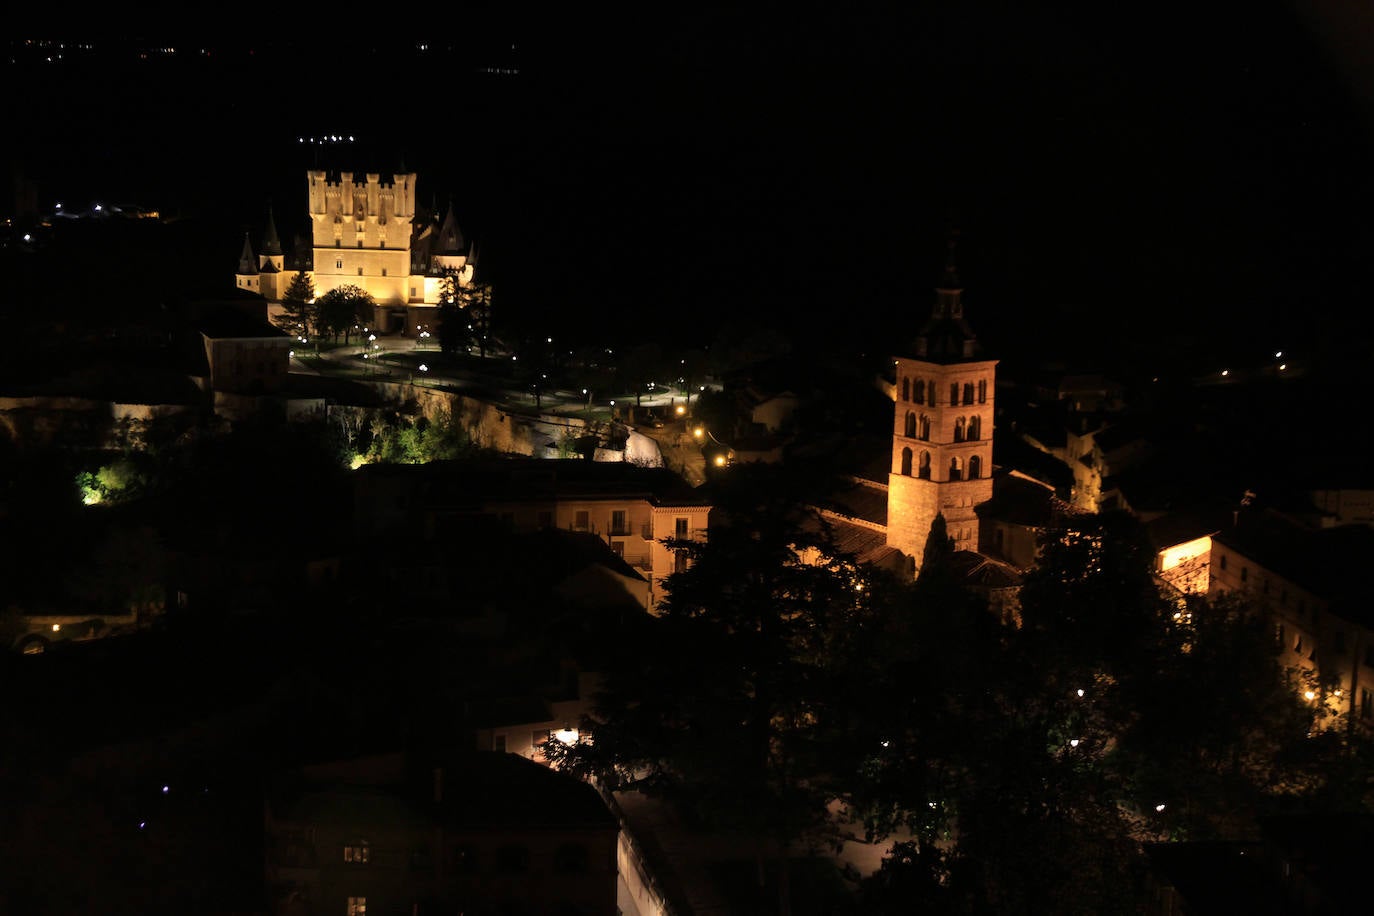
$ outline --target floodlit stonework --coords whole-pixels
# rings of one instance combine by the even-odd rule
[[[269,303],[269,317],[274,319],[282,313],[280,303],[293,277],[302,269],[311,280],[317,297],[342,286],[356,286],[368,292],[377,303],[374,328],[383,333],[415,334],[418,329],[432,330],[445,278],[451,274],[460,287],[472,284],[475,272],[475,247],[464,239],[450,207],[442,222],[423,219],[416,209],[417,175],[339,172],[336,176],[321,170],[307,171],[307,197],[312,236],[307,264],[304,252],[297,252],[297,263],[288,263],[271,214],[257,250],[246,236],[236,275],[236,287],[262,295]]]
[[[894,420],[888,492],[887,543],[920,563],[935,515],[943,514],[948,533],[958,550],[977,551],[979,546],[979,520],[974,508],[992,497],[992,438],[997,361],[984,358],[974,334],[963,318],[962,289],[951,259],[940,285],[931,317],[915,340],[914,355],[895,358]]]

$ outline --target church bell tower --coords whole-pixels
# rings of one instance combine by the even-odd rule
[[[888,492],[887,543],[921,564],[930,528],[937,514],[943,514],[948,533],[958,550],[978,550],[979,521],[974,508],[992,497],[992,446],[996,360],[986,358],[963,314],[962,289],[955,263],[955,245],[951,240],[945,269],[938,285],[933,311],[910,347],[910,356],[895,356],[894,422]]]

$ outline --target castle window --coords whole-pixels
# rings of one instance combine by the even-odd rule
[[[916,435],[916,417],[914,413],[908,411],[905,416],[904,431],[904,435],[909,438],[914,438]]]
[[[387,275],[387,268],[383,267],[381,270],[381,276],[386,277]]]
[[[343,259],[339,256],[336,260],[336,269],[343,269]]]
[[[924,402],[926,398],[926,386],[924,380],[917,379],[914,384],[913,389],[913,395],[912,400],[919,404]]]
[[[967,438],[970,441],[978,441],[981,437],[981,417],[974,416],[969,419]]]
[[[919,458],[918,471],[918,477],[922,479],[931,479],[931,457],[929,451],[922,451]]]
[[[919,419],[918,424],[919,439],[928,441],[930,437],[930,420],[928,416],[922,414]]]
[[[901,475],[910,477],[912,469],[912,452],[910,448],[903,448],[901,455],[900,470]]]
[[[973,403],[974,395],[974,388],[972,383],[968,382],[963,384],[963,402],[965,405],[969,405]]]
[[[961,442],[965,441],[966,435],[966,421],[964,417],[960,417],[955,420],[953,436],[955,442]]]
[[[903,401],[910,401],[910,379],[904,376],[901,383],[901,397]]]
[[[958,404],[959,386],[957,382],[950,384],[950,393],[949,404],[953,406]]]
[[[934,382],[931,382],[928,388],[928,405],[933,407],[936,406],[936,387]]]
[[[361,267],[357,268],[357,275],[359,276],[363,276],[363,269],[364,268]]]
[[[987,395],[987,380],[980,380],[978,383],[978,404],[986,403]]]
[[[969,458],[968,469],[968,479],[978,479],[981,475],[981,456],[974,455]]]
[[[358,240],[357,238],[357,247],[362,249],[363,245],[363,239],[359,238]]]
[[[1219,565],[1221,570],[1227,570],[1227,556],[1222,552],[1219,556]]]
[[[341,247],[341,240],[342,239],[336,238],[335,242],[336,248]]]
[[[961,462],[957,456],[950,459],[949,472],[949,480],[953,481],[957,481],[963,478]]]

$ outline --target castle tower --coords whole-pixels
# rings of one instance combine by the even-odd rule
[[[410,257],[412,223],[415,213],[415,173],[394,174],[392,182],[384,182],[378,173],[368,173],[360,179],[351,172],[340,173],[338,182],[329,180],[325,171],[314,170],[307,173],[309,209],[313,233],[313,278],[317,295],[351,284],[369,292],[377,302],[376,326],[383,330],[401,330],[407,302],[423,299],[424,291],[412,283]]]
[[[913,558],[919,567],[931,525],[937,513],[943,514],[949,535],[959,550],[978,549],[978,518],[973,508],[992,497],[992,443],[996,360],[986,359],[974,334],[963,317],[962,288],[955,265],[954,244],[951,240],[946,267],[938,287],[933,312],[915,339],[912,355],[895,357],[894,428],[888,495],[887,543]]]
[[[254,255],[249,235],[245,232],[243,245],[236,273],[236,287],[255,293],[260,293],[260,285],[261,277],[258,265],[258,258]]]

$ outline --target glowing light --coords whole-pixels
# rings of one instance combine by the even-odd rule
[[[170,790],[169,785],[164,784],[161,788],[162,794],[168,794]]]
[[[55,623],[51,625],[52,632],[58,632],[61,628],[60,624]]]
[[[693,436],[699,439],[703,437],[704,433],[704,428],[699,426],[693,429]]]
[[[1071,739],[1069,743],[1071,747],[1076,748],[1080,743],[1080,739]]]
[[[1282,364],[1281,363],[1278,367],[1279,370],[1282,371],[1286,370],[1286,363]]]
[[[579,731],[575,728],[565,727],[554,732],[552,737],[561,743],[570,745],[576,743],[579,737]]]
[[[1084,689],[1080,688],[1076,690],[1077,697],[1082,698],[1085,694]]]
[[[295,359],[295,355],[294,350],[289,350],[291,351],[288,351],[289,358]]]
[[[723,467],[726,463],[726,457],[722,454],[716,456],[714,460],[714,464],[718,467]]]
[[[1162,813],[1166,808],[1165,804],[1162,803],[1155,806],[1156,813]]]
[[[1225,377],[1229,375],[1229,371],[1228,369],[1224,369],[1221,373],[1222,376]]]
[[[1282,358],[1284,352],[1280,350],[1275,352],[1274,356],[1276,357],[1274,358]]]
[[[419,371],[424,372],[428,371],[427,365],[422,363],[418,367]]]
[[[1313,690],[1308,690],[1304,692],[1304,698],[1310,701],[1315,699],[1316,694]]]
[[[675,412],[679,416],[684,415],[686,409],[684,405],[678,405]]]

